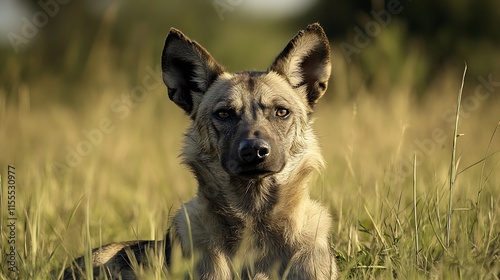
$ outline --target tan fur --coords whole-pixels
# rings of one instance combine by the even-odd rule
[[[195,258],[195,279],[269,279],[277,276],[289,279],[336,279],[338,273],[329,238],[331,219],[326,208],[310,199],[307,185],[311,174],[323,167],[323,160],[311,126],[311,114],[318,99],[325,93],[330,73],[330,52],[327,38],[318,24],[313,24],[296,35],[267,71],[256,71],[229,73],[213,59],[207,51],[177,30],[172,29],[167,37],[162,58],[163,79],[169,90],[169,97],[191,117],[193,123],[188,129],[182,154],[183,161],[192,171],[199,182],[197,195],[181,207],[175,216],[168,237],[157,252],[165,255],[166,265],[169,265],[171,250],[178,247],[186,258]],[[128,248],[141,260],[145,259],[137,248],[152,247],[151,241],[107,245],[93,253],[93,267],[105,267],[111,276],[134,277],[131,273],[123,274],[115,267],[127,262],[116,253]],[[75,267],[83,267],[83,259],[78,259]]]

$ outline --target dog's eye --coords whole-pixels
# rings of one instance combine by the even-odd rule
[[[275,115],[280,118],[285,118],[289,116],[290,112],[288,109],[278,107],[277,109],[276,107]]]
[[[221,109],[217,111],[216,110],[215,115],[216,117],[222,120],[228,119],[229,118],[231,114],[229,110],[225,109]]]

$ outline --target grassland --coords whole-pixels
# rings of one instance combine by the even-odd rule
[[[315,126],[328,166],[311,185],[311,196],[328,206],[335,221],[331,235],[343,278],[364,279],[500,279],[500,152],[500,132],[496,131],[500,119],[499,87],[482,85],[480,77],[466,78],[458,134],[456,181],[451,195],[453,204],[449,246],[446,241],[451,157],[457,97],[461,81],[461,73],[450,68],[417,96],[413,86],[415,58],[411,56],[402,65],[397,82],[388,83],[389,72],[382,65],[373,85],[365,85],[361,71],[354,64],[347,65],[337,51],[334,55],[333,78],[330,89],[315,113]],[[16,263],[20,279],[49,279],[53,270],[59,271],[73,258],[84,253],[88,248],[111,242],[138,239],[161,239],[169,224],[171,212],[195,194],[195,182],[178,158],[188,118],[168,100],[165,89],[154,75],[158,62],[150,56],[137,62],[138,73],[133,82],[118,68],[109,68],[105,53],[89,58],[85,80],[68,90],[81,96],[72,104],[50,96],[52,88],[64,88],[62,78],[44,76],[27,84],[18,76],[8,82],[18,85],[8,90],[0,86],[0,167],[2,178],[1,233],[2,259],[8,260],[10,231],[7,218],[16,217],[15,241]],[[14,216],[8,215],[8,165],[15,167],[16,200]],[[9,263],[3,260],[0,265],[1,279],[9,278]],[[143,79],[149,75],[147,90],[142,92],[137,86],[147,87]],[[415,241],[418,234],[418,251]],[[413,165],[415,154],[417,165]]]

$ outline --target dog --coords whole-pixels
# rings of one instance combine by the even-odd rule
[[[170,99],[190,117],[191,123],[185,136],[185,145],[181,154],[183,162],[197,178],[198,186],[196,197],[181,206],[174,218],[164,241],[134,241],[112,244],[92,250],[91,262],[94,276],[104,273],[109,278],[136,279],[131,259],[138,265],[147,265],[149,255],[160,256],[166,267],[175,266],[175,260],[171,257],[176,249],[187,259],[193,261],[191,279],[269,279],[277,277],[281,279],[337,279],[338,271],[329,235],[331,220],[328,210],[309,197],[308,182],[312,174],[322,168],[324,163],[312,126],[312,114],[316,104],[326,91],[331,70],[330,46],[322,27],[317,22],[300,31],[286,46],[266,71],[249,71],[229,73],[200,45],[173,27],[167,36],[162,55],[162,74]],[[78,279],[86,271],[85,258],[80,257],[64,273],[64,279]]]

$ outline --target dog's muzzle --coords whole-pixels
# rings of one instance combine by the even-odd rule
[[[268,139],[256,137],[245,137],[240,140],[236,141],[235,145],[226,150],[221,159],[222,166],[231,176],[235,176],[243,178],[252,179],[263,178],[281,171],[285,165],[285,161],[279,147],[273,141],[273,139]]]

